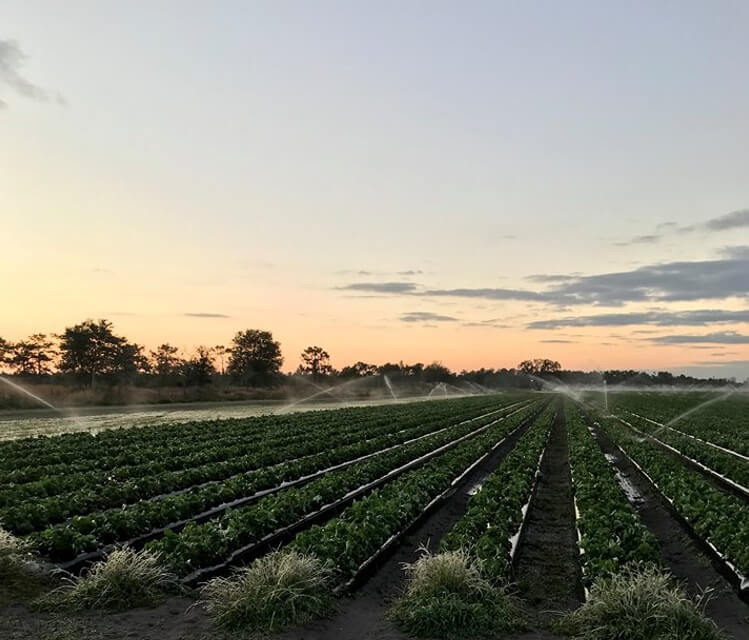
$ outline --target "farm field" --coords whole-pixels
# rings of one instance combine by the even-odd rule
[[[284,414],[290,412],[300,412],[353,407],[365,407],[386,404],[398,404],[423,401],[424,396],[405,397],[395,399],[357,400],[330,399],[304,403],[304,399],[293,402],[269,401],[248,401],[179,403],[143,405],[84,407],[56,409],[28,409],[22,410],[8,409],[0,410],[0,441],[40,436],[50,436],[81,432],[98,433],[105,430],[139,427],[146,425],[167,425],[180,423],[256,417],[272,413]]]
[[[619,392],[572,397],[549,393],[503,393],[433,401],[169,424],[0,442],[0,527],[17,538],[40,566],[84,575],[120,547],[151,552],[182,591],[149,608],[104,615],[36,612],[26,591],[5,586],[0,594],[0,637],[43,637],[60,624],[78,638],[226,637],[203,606],[191,606],[205,582],[231,576],[234,569],[286,554],[315,559],[327,568],[326,591],[336,606],[301,627],[277,630],[282,638],[404,638],[416,629],[414,618],[392,613],[408,582],[402,563],[414,563],[425,554],[469,554],[490,586],[510,585],[520,623],[484,630],[489,636],[530,639],[576,637],[574,628],[558,625],[560,612],[582,610],[603,582],[633,566],[655,566],[673,575],[692,597],[711,589],[705,612],[724,633],[723,638],[749,638],[749,461],[746,447],[749,419],[747,394]],[[37,568],[38,591],[49,590]]]

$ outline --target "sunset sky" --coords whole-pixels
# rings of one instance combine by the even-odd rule
[[[312,343],[327,348],[336,367],[355,361],[440,361],[454,369],[513,366],[526,357],[553,357],[570,369],[630,368],[749,378],[749,3],[744,0],[598,2],[274,1],[213,2],[4,0],[0,13],[0,336],[14,341],[34,332],[54,333],[85,318],[109,318],[117,332],[150,348],[167,340],[190,353],[197,344],[228,344],[236,330],[268,328],[282,344],[288,370],[296,367],[300,350]]]

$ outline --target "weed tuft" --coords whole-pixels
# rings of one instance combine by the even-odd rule
[[[0,528],[0,576],[7,571],[15,570],[21,562],[23,554],[28,551],[28,547],[23,541],[1,527]]]
[[[130,548],[123,548],[112,552],[106,559],[93,565],[91,569],[80,577],[64,578],[65,584],[44,596],[38,603],[41,608],[70,610],[101,609],[123,610],[143,606],[154,606],[162,600],[166,593],[178,590],[178,583],[175,576],[163,568],[160,562],[160,556],[147,550],[137,551]]]
[[[665,640],[721,640],[725,637],[704,614],[704,608],[708,598],[705,594],[695,600],[691,599],[669,574],[651,565],[632,565],[610,577],[597,580],[593,585],[586,603],[557,623],[557,630],[581,640]]]
[[[332,570],[314,556],[303,554],[295,550],[274,551],[256,560],[250,565],[235,572],[230,578],[214,578],[202,588],[200,602],[215,619],[218,626],[227,629],[247,629],[253,631],[276,631],[328,613],[332,606]]]
[[[522,627],[517,610],[511,598],[505,590],[494,585],[483,576],[483,564],[464,550],[456,550],[433,555],[422,547],[422,555],[416,562],[404,566],[407,576],[407,584],[403,595],[389,614],[401,628],[410,634],[423,637],[451,638],[480,637],[513,630]]]

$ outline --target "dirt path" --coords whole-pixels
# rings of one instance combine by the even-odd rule
[[[568,454],[566,421],[561,406],[554,422],[541,466],[541,472],[535,496],[531,504],[526,527],[515,561],[515,573],[521,595],[540,620],[547,621],[556,613],[576,608],[580,603],[580,570],[578,560],[579,554],[574,526],[574,512]]]
[[[714,567],[711,562],[666,507],[662,499],[649,482],[618,450],[605,433],[596,428],[597,439],[601,448],[626,480],[633,485],[639,495],[634,504],[644,524],[650,529],[657,539],[663,560],[675,577],[682,581],[690,594],[697,595],[709,588],[713,591],[706,608],[706,614],[737,640],[749,640],[749,607],[738,596],[730,584]]]
[[[440,539],[465,513],[471,488],[484,481],[514,446],[517,440],[531,424],[527,422],[460,484],[444,506],[429,516],[412,532],[404,539],[391,556],[387,558],[374,574],[353,596],[342,601],[337,614],[330,619],[284,633],[279,638],[286,640],[403,640],[409,637],[397,630],[387,619],[387,612],[394,599],[398,596],[403,585],[402,563],[414,561],[418,556],[418,549],[422,544],[434,551],[438,546]],[[542,632],[531,632],[522,636],[522,640],[548,640],[556,637]]]

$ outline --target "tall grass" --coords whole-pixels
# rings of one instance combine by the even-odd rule
[[[703,596],[692,600],[670,575],[653,566],[632,566],[609,578],[596,581],[592,587],[588,601],[581,607],[564,618],[557,626],[558,630],[582,640],[723,640],[724,636],[703,613],[707,598]]]
[[[0,572],[4,573],[7,571],[15,570],[20,562],[23,554],[28,549],[24,542],[1,527],[0,528]]]
[[[331,589],[332,571],[316,557],[302,554],[294,550],[273,552],[255,561],[249,566],[239,570],[229,578],[216,578],[207,583],[201,591],[201,603],[215,619],[218,626],[228,629],[247,629],[253,631],[277,631],[294,624],[298,624],[314,617],[325,615],[332,608],[332,593]]]
[[[128,548],[113,551],[105,560],[93,565],[91,569],[80,577],[66,578],[64,585],[46,595],[39,603],[42,608],[81,610],[86,609],[109,609],[122,610],[143,606],[153,606],[159,603],[167,593],[178,589],[177,578],[162,567],[159,555],[146,550],[138,551]]]
[[[11,584],[15,587],[24,580],[24,576],[29,573],[28,570],[29,565],[25,561],[24,556],[28,553],[29,549],[26,543],[22,540],[0,527],[0,587],[8,588]]]
[[[415,563],[403,565],[408,577],[404,593],[391,611],[391,617],[404,630],[410,634],[423,637],[450,638],[483,637],[519,628],[522,624],[512,600],[503,589],[497,587],[484,577],[482,563],[463,550],[452,551],[434,555],[422,548],[422,555]]]

